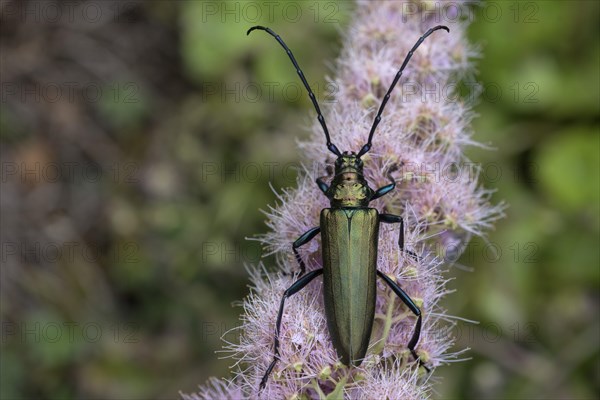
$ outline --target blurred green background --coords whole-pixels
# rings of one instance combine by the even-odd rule
[[[352,3],[340,2],[85,1],[81,2],[3,1],[0,34],[2,97],[0,119],[2,176],[0,233],[2,237],[1,302],[2,338],[0,395],[2,399],[131,399],[176,398],[178,391],[192,392],[210,376],[226,376],[231,360],[219,359],[220,336],[236,325],[241,308],[235,306],[248,292],[244,263],[259,263],[263,251],[257,243],[243,239],[266,232],[262,210],[276,201],[268,182],[276,189],[293,186],[301,157],[295,140],[305,137],[314,112],[284,52],[271,37],[244,35],[249,26],[262,23],[276,29],[293,49],[322,105],[331,100],[334,89],[325,84],[352,14]],[[483,166],[482,183],[511,206],[486,241],[474,239],[458,263],[467,268],[452,268],[450,288],[457,290],[445,300],[451,314],[481,322],[477,325],[458,323],[456,350],[470,346],[472,360],[439,368],[438,399],[596,399],[600,393],[599,243],[600,183],[600,8],[596,1],[488,2],[472,9],[471,41],[480,45],[483,57],[476,62],[483,91],[476,108],[475,139],[494,145],[496,151],[468,150],[469,157]],[[272,267],[273,256],[263,261]]]

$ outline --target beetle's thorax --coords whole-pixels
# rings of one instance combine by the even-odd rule
[[[373,192],[369,186],[363,175],[363,162],[352,152],[345,152],[335,161],[335,175],[328,191],[331,207],[336,208],[352,208],[367,207],[372,196]]]

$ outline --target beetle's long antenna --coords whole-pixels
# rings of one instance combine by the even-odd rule
[[[445,26],[439,25],[430,29],[422,36],[419,39],[408,53],[405,58],[400,69],[396,75],[381,104],[369,134],[368,141],[361,149],[357,156],[360,157],[369,151],[372,145],[372,139],[375,131],[381,119],[381,115],[390,97],[390,95],[401,76],[405,68],[413,54],[423,41],[436,30],[443,29],[449,32],[449,28]]]
[[[341,154],[337,147],[331,142],[329,132],[315,96],[304,76],[304,75],[291,51],[279,35],[278,35],[268,27],[258,26],[252,26],[247,32],[248,36],[252,31],[257,29],[265,31],[275,38],[286,51],[298,74],[309,94],[311,100],[318,115],[318,120],[322,127],[326,137],[327,144],[327,148],[337,156],[341,156]]]

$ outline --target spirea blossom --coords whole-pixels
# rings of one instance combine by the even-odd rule
[[[278,203],[267,211],[269,232],[260,239],[268,250],[278,256],[279,272],[269,274],[261,265],[249,267],[252,283],[251,292],[244,302],[238,342],[226,344],[225,350],[235,360],[233,377],[229,380],[212,379],[195,394],[181,394],[185,400],[212,399],[312,399],[337,398],[384,399],[428,399],[435,367],[452,360],[458,355],[447,353],[453,342],[449,327],[453,321],[438,304],[446,292],[443,271],[448,259],[456,259],[472,235],[480,235],[502,216],[503,206],[489,204],[490,191],[478,185],[478,167],[464,156],[464,147],[480,145],[473,138],[470,126],[473,115],[471,104],[457,95],[457,82],[470,77],[475,50],[465,39],[467,23],[456,16],[465,5],[452,1],[450,9],[435,1],[438,13],[427,11],[432,2],[365,1],[358,3],[356,14],[335,69],[336,77],[331,81],[338,89],[335,101],[323,111],[334,142],[340,150],[358,151],[366,141],[376,111],[407,53],[424,32],[441,22],[450,28],[450,33],[439,31],[430,36],[417,50],[390,98],[374,137],[372,150],[363,157],[367,182],[375,189],[388,184],[390,172],[397,183],[396,189],[370,204],[380,211],[402,215],[404,219],[406,248],[420,257],[412,257],[398,248],[399,225],[381,224],[380,229],[377,268],[402,286],[423,312],[423,326],[416,352],[424,363],[434,370],[430,375],[413,359],[407,347],[415,326],[415,316],[382,281],[378,279],[375,321],[367,354],[360,367],[347,367],[340,362],[330,339],[325,317],[321,278],[317,278],[304,289],[288,299],[282,318],[280,336],[280,356],[264,390],[259,392],[260,381],[272,359],[276,318],[283,292],[297,279],[298,264],[293,256],[291,245],[300,235],[319,224],[320,211],[330,203],[314,182],[315,178],[327,174],[324,162],[331,166],[334,159],[326,147],[321,126],[315,121],[309,140],[298,144],[306,158],[295,189],[287,189],[278,194]],[[298,249],[309,271],[322,267],[319,237]]]

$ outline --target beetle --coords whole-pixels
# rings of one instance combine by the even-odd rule
[[[302,234],[292,245],[293,252],[300,267],[300,276],[283,294],[277,316],[273,349],[274,356],[261,381],[259,391],[265,387],[268,378],[279,358],[279,335],[285,300],[305,287],[318,276],[323,275],[323,289],[326,319],[330,336],[337,354],[346,366],[360,365],[367,351],[374,319],[376,299],[376,276],[380,277],[395,293],[417,318],[412,336],[407,346],[415,360],[429,372],[429,368],[421,361],[415,350],[420,337],[422,318],[420,309],[406,292],[388,276],[377,269],[377,252],[380,223],[400,225],[398,244],[400,251],[404,252],[404,222],[401,216],[383,213],[379,213],[377,209],[368,207],[370,202],[383,196],[393,190],[396,184],[391,174],[393,167],[388,173],[389,184],[376,190],[371,189],[364,176],[361,157],[371,149],[373,136],[390,95],[415,51],[425,39],[435,31],[443,29],[449,32],[449,27],[439,25],[430,29],[419,38],[407,55],[383,99],[369,133],[368,139],[358,153],[351,151],[341,152],[331,141],[329,131],[315,96],[293,54],[281,37],[268,27],[254,26],[247,31],[247,35],[256,30],[262,30],[274,37],[285,50],[307,91],[317,113],[317,117],[325,135],[327,149],[336,155],[334,178],[329,186],[322,176],[316,179],[317,186],[330,201],[330,207],[321,211],[319,225]],[[306,266],[297,249],[316,237],[320,232],[322,239],[322,268],[306,273]],[[416,253],[406,250],[407,254],[417,258]]]

